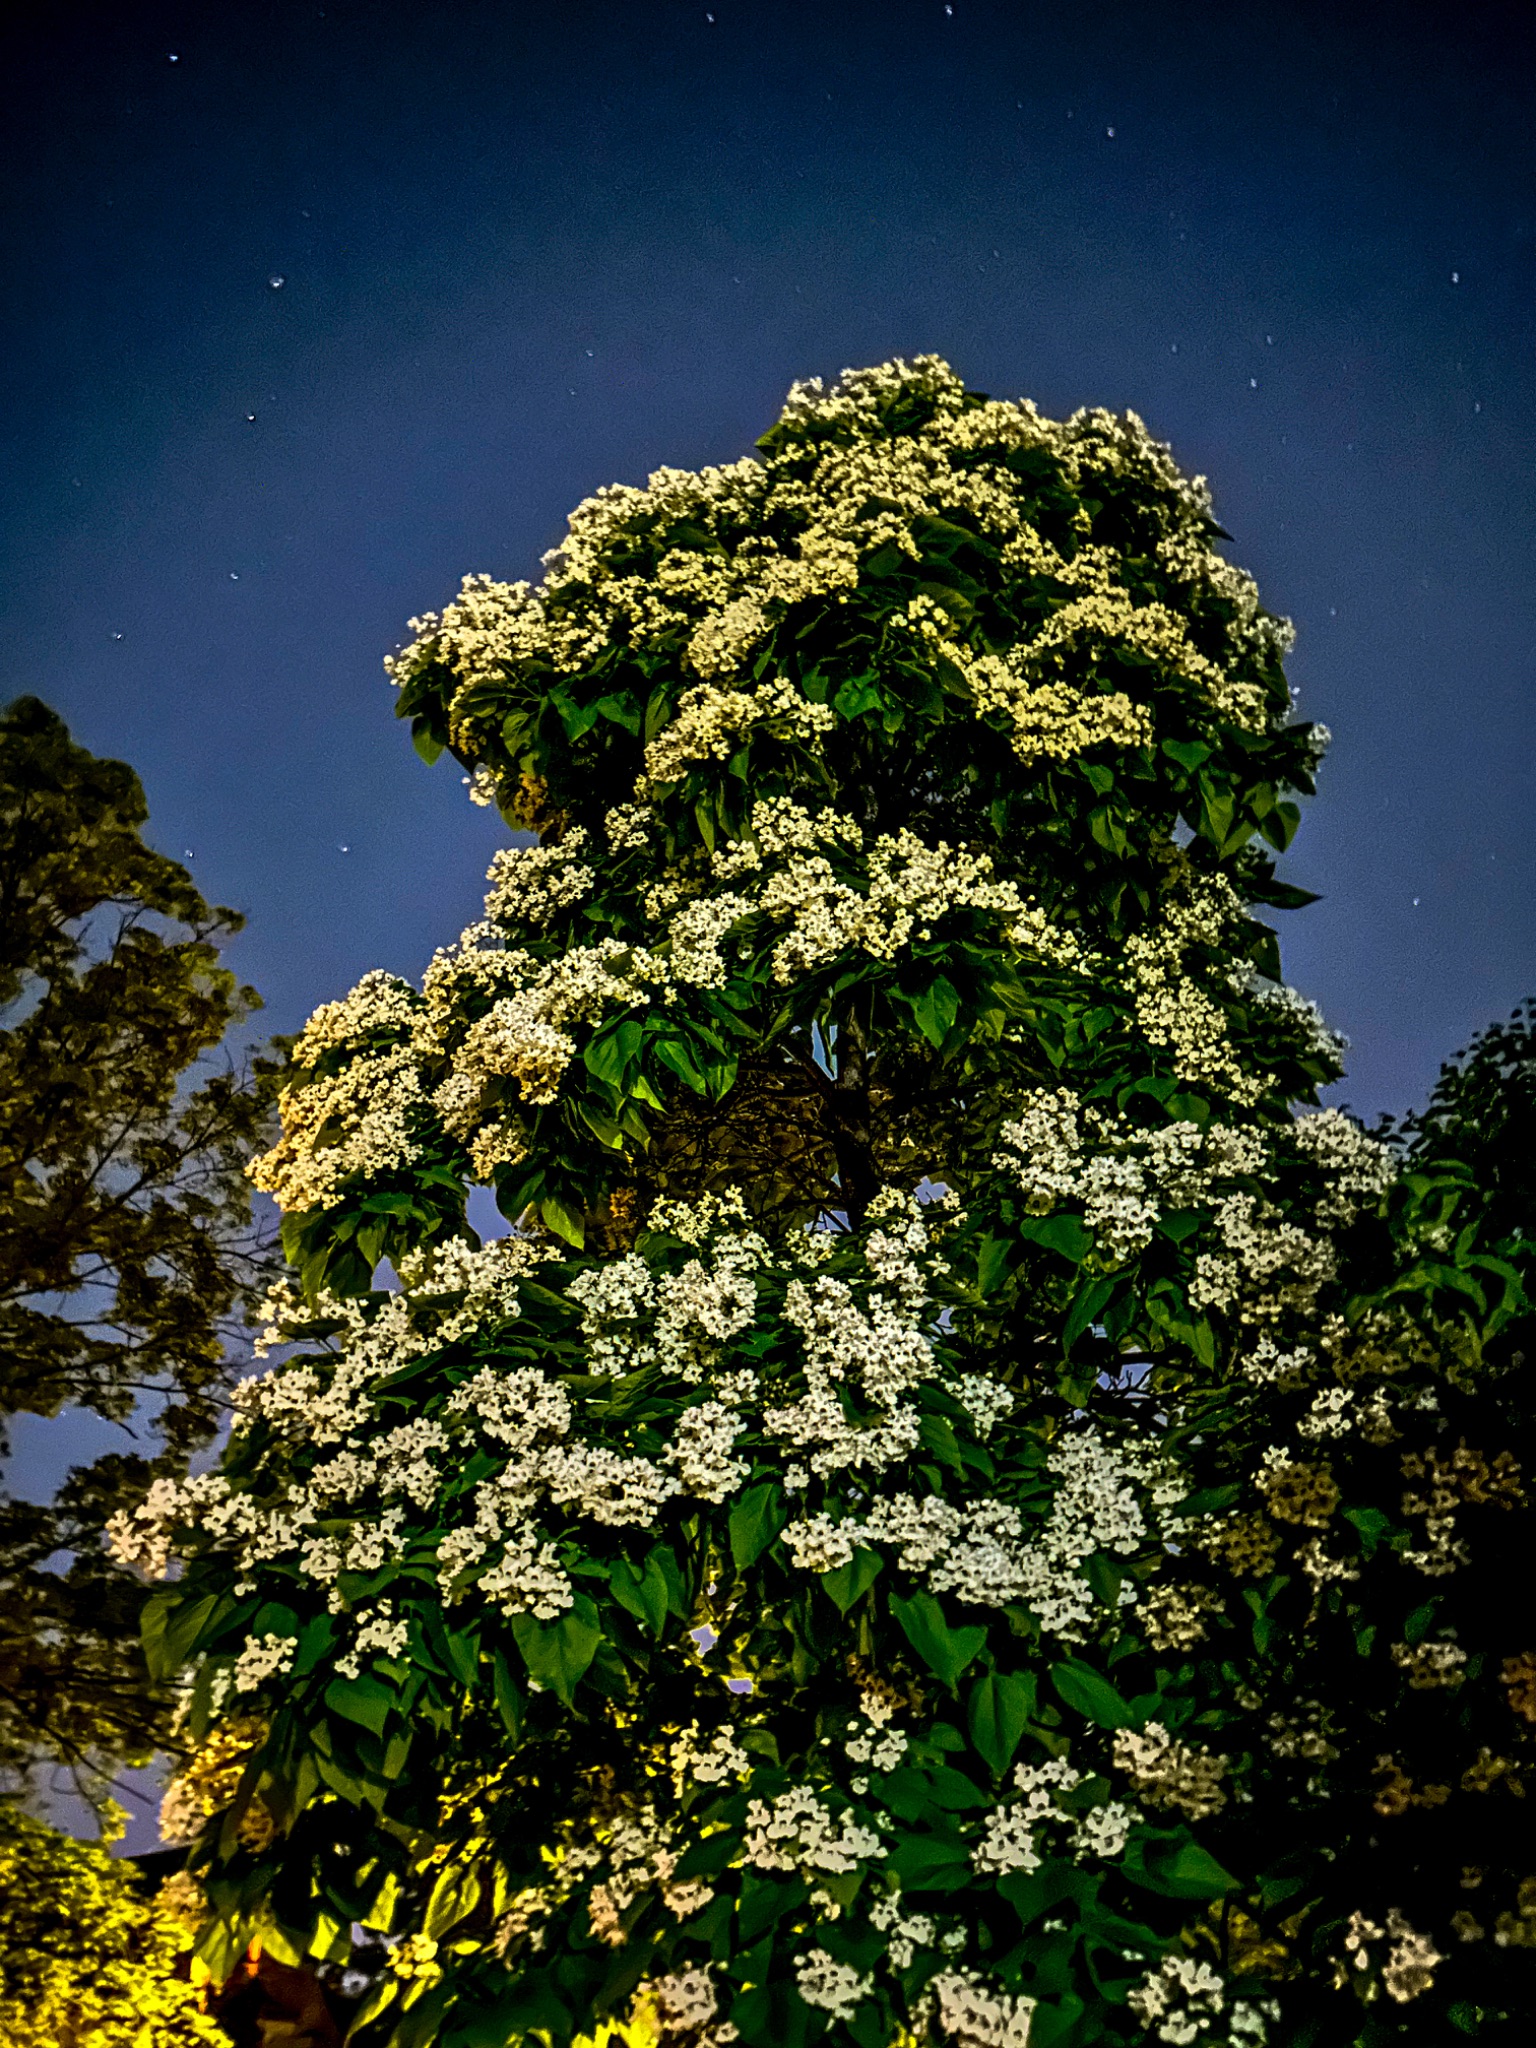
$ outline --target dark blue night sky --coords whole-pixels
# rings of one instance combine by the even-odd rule
[[[455,770],[423,768],[394,718],[379,658],[469,570],[532,576],[571,506],[605,481],[737,457],[769,423],[792,379],[932,349],[979,387],[1063,413],[1085,403],[1137,409],[1215,489],[1218,512],[1271,607],[1295,617],[1301,710],[1332,725],[1337,744],[1289,871],[1327,900],[1284,924],[1289,976],[1355,1041],[1345,1098],[1367,1115],[1420,1100],[1442,1058],[1536,986],[1531,830],[1536,591],[1531,542],[1536,127],[1528,11],[1487,6],[1027,5],[1021,0],[547,0],[75,6],[57,1],[11,29],[6,64],[3,688],[52,700],[90,748],[130,759],[148,785],[154,838],[251,920],[235,964],[266,993],[271,1028],[288,1029],[374,964],[414,972],[475,913],[498,825],[466,804]],[[41,1432],[18,1434],[14,1483],[48,1492],[60,1460]]]

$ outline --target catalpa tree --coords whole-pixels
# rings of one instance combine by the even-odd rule
[[[1263,907],[1307,900],[1275,876],[1326,735],[1291,715],[1284,626],[1222,555],[1208,495],[1130,415],[1048,420],[919,359],[797,388],[752,458],[598,493],[532,587],[473,579],[390,665],[421,752],[453,752],[479,799],[537,838],[497,855],[484,915],[413,984],[379,973],[315,1014],[293,1051],[281,1141],[257,1172],[282,1207],[293,1276],[271,1308],[282,1363],[247,1384],[221,1469],[156,1491],[117,1531],[125,1552],[181,1576],[150,1607],[152,1653],[186,1678],[195,1760],[171,1795],[211,1908],[204,1953],[219,1970],[249,1941],[326,1971],[374,1958],[353,2038],[400,2048],[565,2044],[612,2026],[678,2046],[1343,2042],[1498,2032],[1519,2011],[1536,1910],[1516,1827],[1536,1714],[1536,1656],[1490,1585],[1528,1532],[1516,1351],[1529,1317],[1519,1228],[1494,1220],[1434,1121],[1392,1150],[1316,1097],[1340,1073],[1338,1040],[1285,982]],[[491,1184],[510,1232],[482,1246],[464,1221],[469,1186]]]

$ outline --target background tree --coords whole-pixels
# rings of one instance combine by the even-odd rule
[[[185,1565],[145,1620],[159,1668],[188,1672],[200,1755],[184,1777],[216,1966],[255,1934],[279,1959],[343,1967],[358,1923],[376,1940],[358,2040],[412,2048],[574,2040],[626,2014],[670,2044],[1086,2048],[1116,2041],[1325,2043],[1508,2033],[1525,2011],[1521,1839],[1507,1824],[1530,1764],[1522,1676],[1495,1599],[1525,1504],[1522,1453],[1447,1432],[1517,1368],[1525,1260],[1456,1159],[1404,1158],[1316,1099],[1339,1049],[1314,1009],[1284,985],[1262,906],[1307,900],[1276,877],[1325,737],[1291,715],[1283,627],[1220,552],[1208,495],[1134,419],[992,402],[927,358],[796,389],[753,460],[605,491],[578,510],[538,589],[474,579],[390,666],[423,753],[453,749],[481,797],[539,837],[493,863],[485,915],[413,985],[381,974],[316,1013],[294,1048],[279,1142],[257,1171],[279,1201],[298,1283],[273,1299],[273,1334],[301,1348],[249,1389],[221,1471],[154,1491],[114,1535],[148,1569]],[[1464,1800],[1377,1771],[1382,1732],[1429,1703],[1412,1739],[1450,1744]],[[463,1221],[469,1184],[492,1182],[513,1234],[480,1248]],[[1434,1842],[1384,1835],[1381,1800],[1446,1822]],[[1491,1903],[1466,1939],[1449,1899],[1465,1864]],[[1476,1640],[1447,1634],[1446,1584]]]
[[[82,750],[48,706],[24,696],[0,716],[0,1419],[75,1409],[125,1425],[133,1447],[74,1470],[51,1504],[0,1498],[0,1764],[18,1773],[41,1755],[68,1761],[90,1791],[116,1761],[144,1762],[165,1734],[164,1695],[149,1682],[138,1641],[142,1585],[108,1558],[101,1537],[107,1519],[160,1474],[180,1473],[220,1425],[236,1337],[267,1257],[243,1169],[262,1141],[270,1098],[263,1062],[244,1071],[219,1049],[260,1004],[219,961],[241,918],[204,902],[184,868],[144,843],[144,792],[130,767]]]
[[[157,1888],[141,1880],[131,1861],[113,1856],[106,1844],[77,1841],[0,1801],[0,2027],[10,2048],[209,2048],[228,2048],[228,2037],[202,2009],[203,2000],[187,1978],[186,1961],[198,1920],[196,1887],[171,1878]]]
[[[1443,1067],[1424,1110],[1408,1118],[1394,1135],[1416,1162],[1447,1160],[1461,1163],[1474,1189],[1491,1233],[1510,1244],[1536,1236],[1536,1001],[1520,1005],[1506,1021],[1491,1025]]]

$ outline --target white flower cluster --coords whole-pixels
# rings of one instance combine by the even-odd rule
[[[989,1438],[999,1422],[1009,1414],[1016,1404],[1013,1392],[999,1381],[986,1375],[962,1374],[952,1384],[952,1392],[970,1417],[978,1436],[983,1440]]]
[[[686,2042],[690,2048],[727,2048],[740,2037],[733,2023],[718,2019],[718,1997],[710,1977],[708,1964],[642,1981],[635,1991],[628,2025],[611,2029],[620,2038],[653,2040],[664,2044]]]
[[[1350,1041],[1328,1024],[1319,1006],[1288,984],[1272,981],[1246,963],[1230,976],[1230,985],[1237,992],[1271,1013],[1303,1057],[1319,1058],[1327,1068],[1341,1068]]]
[[[751,729],[765,726],[783,738],[808,741],[832,728],[837,716],[830,706],[812,703],[786,678],[771,678],[752,689],[720,688],[705,684],[683,693],[675,717],[646,748],[644,776],[636,783],[635,798],[646,802],[656,785],[671,783],[703,761],[726,761]]]
[[[1099,1549],[1131,1555],[1148,1539],[1149,1527],[1142,1500],[1149,1475],[1126,1461],[1091,1427],[1066,1434],[1052,1450],[1046,1470],[1056,1484],[1051,1508],[1035,1539],[1027,1539],[1020,1510],[1008,1502],[982,1497],[957,1506],[938,1495],[887,1494],[873,1501],[866,1515],[835,1520],[824,1512],[789,1525],[782,1539],[799,1569],[821,1573],[847,1565],[857,1548],[885,1544],[897,1549],[901,1568],[921,1577],[933,1593],[949,1592],[974,1605],[997,1607],[1023,1600],[1046,1629],[1065,1641],[1080,1641],[1093,1618],[1093,1594],[1079,1567]],[[1128,1581],[1121,1601],[1136,1597]]]
[[[1079,1567],[1098,1550],[1132,1555],[1148,1537],[1147,1519],[1137,1492],[1143,1476],[1091,1427],[1068,1432],[1052,1449],[1047,1469],[1057,1483],[1051,1510],[1038,1542],[1026,1555],[1029,1565],[1023,1596],[1045,1628],[1067,1642],[1081,1640],[1092,1621],[1092,1597]],[[1122,1605],[1134,1598],[1133,1582],[1127,1580],[1120,1590]]]
[[[891,1703],[878,1695],[866,1691],[861,1700],[861,1716],[854,1723],[844,1743],[845,1754],[855,1765],[869,1765],[881,1773],[895,1770],[910,1747],[905,1732],[888,1725],[897,1711]]]
[[[1137,1815],[1122,1802],[1108,1801],[1075,1813],[1059,1805],[1059,1797],[1083,1783],[1083,1774],[1062,1759],[1050,1759],[1038,1765],[1019,1765],[1012,1779],[1019,1798],[992,1810],[985,1818],[982,1837],[971,1853],[977,1872],[1001,1875],[1013,1870],[1032,1871],[1042,1864],[1037,1845],[1040,1829],[1050,1822],[1068,1828],[1074,1853],[1112,1861],[1122,1853]]]
[[[522,950],[502,951],[483,942],[484,927],[472,927],[455,947],[440,953],[429,968],[423,992],[443,1015],[442,1049],[452,1063],[451,1096],[438,1095],[440,1108],[470,1122],[459,1098],[467,1083],[480,1088],[488,1081],[510,1079],[530,1107],[552,1102],[577,1048],[569,1026],[594,1022],[605,1010],[646,1003],[664,975],[645,952],[613,937],[563,950],[555,959],[541,960]],[[460,1033],[454,1026],[451,1009],[460,986],[476,989],[488,979],[509,989]]]
[[[1149,745],[1154,731],[1151,711],[1122,692],[1080,687],[1072,675],[1102,673],[1104,655],[1123,652],[1184,681],[1215,711],[1249,730],[1262,731],[1267,723],[1262,689],[1252,683],[1231,678],[1193,646],[1185,620],[1160,602],[1139,603],[1111,581],[1113,558],[1105,549],[1082,549],[1074,565],[1076,582],[1085,592],[1053,610],[1036,632],[1002,658],[984,655],[959,661],[981,709],[1003,711],[1013,724],[1013,745],[1022,760],[1067,759],[1105,741],[1123,748]]]
[[[900,1890],[878,1895],[868,1906],[866,1916],[871,1926],[878,1932],[887,1935],[886,1958],[891,1968],[899,1974],[909,1968],[919,1950],[930,1947],[935,1939],[936,1922],[926,1914],[906,1914],[902,1908]]]
[[[837,2020],[851,2020],[859,2004],[873,1991],[873,1978],[828,1955],[825,1950],[818,1947],[795,1958],[796,1983],[801,1998],[808,2006],[828,2012]]]
[[[589,1841],[567,1848],[563,1863],[568,1876],[578,1877],[606,1864],[603,1881],[593,1884],[588,1897],[588,1916],[594,1933],[609,1946],[620,1946],[626,1938],[625,1916],[642,1894],[658,1888],[665,1906],[680,1920],[693,1916],[714,1896],[711,1886],[697,1879],[674,1880],[679,1857],[671,1829],[649,1802],[623,1804],[597,1827]]]
[[[724,2044],[737,2039],[737,2030],[729,2022],[713,2026],[718,2010],[718,1998],[707,1968],[701,1967],[648,1980],[639,1988],[635,2002],[643,2031],[653,2031],[663,2041],[676,2037],[702,2044]]]
[[[1297,1117],[1291,1136],[1298,1150],[1325,1174],[1327,1186],[1314,1215],[1322,1228],[1345,1227],[1378,1201],[1397,1178],[1398,1167],[1388,1147],[1370,1136],[1344,1111],[1330,1108]]]
[[[851,949],[881,959],[894,960],[916,936],[925,941],[941,918],[966,910],[999,919],[1008,942],[1063,967],[1078,967],[1082,956],[1074,936],[1051,925],[1013,882],[994,879],[992,856],[943,842],[930,846],[906,828],[894,835],[879,834],[868,847],[864,887],[839,878],[826,854],[793,854],[760,886],[755,905],[770,919],[790,922],[790,930],[773,951],[775,978],[783,984]]]
[[[727,1344],[750,1327],[757,1311],[757,1272],[768,1262],[769,1248],[759,1233],[747,1230],[722,1235],[710,1259],[691,1258],[679,1273],[656,1275],[637,1253],[626,1254],[577,1276],[567,1291],[582,1308],[582,1333],[592,1371],[617,1378],[657,1362],[691,1382],[702,1380]],[[732,1388],[738,1403],[756,1389],[737,1376]],[[651,1224],[659,1230],[668,1228],[667,1205],[659,1205]],[[704,1432],[709,1425],[701,1420],[694,1426]]]
[[[391,976],[370,973],[344,1001],[318,1010],[294,1050],[295,1077],[280,1094],[283,1134],[273,1150],[252,1163],[249,1176],[288,1212],[330,1206],[346,1184],[411,1167],[438,1126],[470,1147],[473,1169],[483,1180],[523,1155],[522,1125],[515,1113],[486,1103],[486,1089],[509,1080],[529,1108],[553,1101],[577,1047],[570,1027],[594,1022],[605,1009],[646,1004],[667,976],[645,951],[610,937],[542,959],[523,948],[507,948],[495,917],[536,926],[590,885],[590,872],[567,857],[562,847],[502,852],[491,868],[490,919],[470,927],[430,963],[420,995]],[[314,1061],[339,1052],[347,1061],[338,1072],[315,1073]]]
[[[1130,1992],[1126,2003],[1159,2041],[1182,2048],[1212,2034],[1227,2005],[1225,1981],[1207,1963],[1176,1952],[1165,1957],[1155,1970],[1148,1972]],[[1248,2038],[1263,2040],[1262,2033]]]
[[[1122,692],[1084,689],[1059,678],[1040,679],[1040,642],[1035,642],[1002,658],[990,655],[970,656],[953,649],[980,712],[1001,712],[1010,723],[1013,750],[1027,765],[1042,760],[1067,760],[1105,743],[1120,749],[1147,746],[1155,736],[1151,711]],[[1044,631],[1063,629],[1057,648],[1083,623],[1084,606],[1069,604],[1053,615]],[[1115,625],[1134,633],[1139,615],[1129,606],[1113,617]]]
[[[881,1837],[846,1811],[836,1816],[810,1786],[799,1786],[776,1796],[771,1803],[755,1798],[749,1803],[743,1841],[743,1861],[763,1871],[839,1874],[850,1872],[882,1851]]]
[[[1262,1172],[1269,1155],[1266,1143],[1257,1132],[1216,1124],[1204,1130],[1185,1120],[1143,1130],[1090,1104],[1085,1108],[1075,1091],[1033,1090],[1000,1133],[1003,1149],[993,1155],[993,1164],[1016,1179],[1033,1214],[1047,1214],[1068,1200],[1078,1200],[1106,1258],[1118,1263],[1135,1256],[1150,1243],[1160,1214],[1205,1204],[1221,1182]]]
[[[574,1520],[601,1528],[649,1528],[672,1499],[725,1504],[753,1469],[739,1443],[750,1432],[792,1460],[805,1453],[829,1474],[882,1470],[918,1445],[917,1383],[937,1378],[930,1283],[944,1264],[930,1239],[948,1221],[944,1204],[887,1194],[875,1203],[863,1261],[838,1280],[818,1270],[828,1247],[812,1233],[792,1233],[777,1253],[741,1219],[739,1200],[659,1205],[652,1222],[694,1247],[679,1269],[655,1271],[634,1252],[590,1266],[570,1283],[592,1376],[602,1380],[659,1364],[681,1385],[662,1443],[644,1449],[602,1424],[607,1395],[534,1364],[482,1356],[432,1410],[405,1416],[387,1390],[403,1370],[451,1343],[482,1340],[521,1318],[520,1286],[545,1265],[550,1250],[518,1236],[479,1248],[449,1243],[402,1261],[402,1290],[365,1298],[277,1299],[273,1338],[334,1330],[332,1351],[302,1353],[239,1389],[237,1427],[261,1417],[276,1431],[288,1479],[278,1490],[236,1488],[223,1473],[157,1483],[138,1508],[115,1519],[113,1537],[121,1556],[160,1573],[186,1527],[229,1551],[242,1586],[275,1561],[294,1565],[344,1614],[344,1575],[376,1572],[399,1557],[426,1517],[437,1522],[436,1575],[441,1595],[553,1621],[572,1606],[575,1588],[560,1550]],[[968,1514],[897,1495],[877,1505],[870,1535],[920,1545],[932,1586],[1005,1601],[1027,1581],[1018,1513],[983,1501]],[[788,1264],[785,1321],[802,1347],[774,1402],[754,1369],[732,1365],[727,1350],[753,1326],[763,1271]],[[406,1624],[384,1604],[358,1615],[344,1659],[357,1671],[368,1654],[399,1655]],[[853,1425],[840,1404],[844,1388],[881,1420]],[[494,1468],[465,1489],[461,1474],[477,1452],[494,1456]],[[303,1444],[309,1462],[302,1482],[286,1467],[291,1443]],[[840,1556],[851,1555],[851,1530],[836,1538]]]
[[[1321,1289],[1335,1278],[1337,1266],[1333,1245],[1288,1220],[1278,1206],[1250,1192],[1238,1191],[1224,1196],[1216,1206],[1217,1233],[1223,1250],[1198,1253],[1189,1297],[1193,1306],[1234,1313],[1244,1325],[1276,1324],[1289,1314],[1305,1322],[1313,1315]]]
[[[1242,1368],[1246,1376],[1257,1384],[1292,1389],[1301,1386],[1316,1363],[1316,1353],[1301,1343],[1283,1350],[1270,1330],[1260,1330],[1242,1362]]]
[[[722,843],[710,860],[707,879],[697,858],[669,871],[645,892],[645,911],[656,927],[648,942],[676,986],[722,988],[731,972],[726,943],[745,928],[782,931],[771,952],[775,980],[785,985],[850,951],[891,962],[917,941],[928,941],[941,920],[964,912],[990,920],[1007,944],[1069,970],[1085,965],[1074,935],[1053,925],[1015,882],[996,878],[992,856],[942,841],[930,846],[909,829],[868,839],[856,821],[833,812],[811,813],[785,798],[757,802],[746,839]]]
[[[238,1693],[258,1690],[269,1678],[291,1671],[296,1651],[296,1641],[271,1632],[258,1637],[249,1635],[235,1663],[233,1678],[234,1690]]]
[[[738,1408],[726,1401],[708,1400],[686,1409],[678,1419],[674,1441],[666,1446],[663,1456],[675,1469],[679,1485],[691,1497],[717,1504],[723,1503],[751,1473],[751,1462],[735,1455],[735,1447],[746,1425]]]
[[[939,2031],[958,2048],[1027,2048],[1035,1999],[996,1988],[976,1970],[945,1970],[934,1977],[929,1988],[936,2004]]]
[[[399,1277],[420,1308],[439,1298],[462,1297],[457,1306],[447,1305],[432,1320],[435,1343],[447,1345],[520,1315],[519,1292],[521,1281],[554,1255],[553,1247],[510,1234],[476,1247],[464,1239],[453,1239],[400,1258]]]
[[[595,872],[581,857],[586,848],[587,834],[574,827],[553,844],[502,849],[494,856],[487,877],[491,887],[485,901],[485,919],[502,927],[542,932],[558,913],[587,899],[595,885]]]
[[[428,1106],[419,1066],[431,1033],[414,990],[382,971],[368,974],[342,1001],[321,1006],[294,1047],[293,1065],[302,1077],[280,1091],[283,1135],[273,1149],[250,1163],[247,1176],[285,1210],[298,1211],[331,1204],[342,1184],[355,1176],[370,1178],[402,1169],[413,1161]],[[318,1075],[311,1071],[318,1060],[339,1052],[347,1057],[341,1071]]]
[[[1228,1768],[1228,1758],[1174,1738],[1164,1724],[1152,1720],[1141,1733],[1124,1727],[1116,1731],[1113,1743],[1114,1763],[1126,1774],[1139,1798],[1150,1808],[1179,1810],[1195,1820],[1222,1810],[1228,1797],[1222,1781]]]
[[[1036,1848],[1035,1832],[1025,1809],[1017,1805],[1000,1805],[986,1816],[981,1839],[972,1851],[972,1865],[981,1874],[1001,1875],[1016,1871],[1028,1872],[1039,1868],[1041,1860]]]
[[[1465,1676],[1467,1652],[1453,1641],[1442,1640],[1411,1645],[1401,1641],[1392,1644],[1390,1652],[1393,1662],[1406,1672],[1411,1689],[1422,1690],[1459,1687]]]
[[[860,1468],[878,1472],[912,1452],[919,1440],[919,1416],[906,1397],[920,1382],[936,1376],[931,1340],[891,1298],[873,1289],[862,1307],[848,1282],[824,1274],[809,1285],[797,1278],[785,1292],[784,1319],[800,1334],[804,1348],[804,1390],[794,1401],[764,1407],[764,1429],[784,1444],[807,1452],[810,1470],[826,1478]],[[850,1422],[839,1390],[845,1385],[858,1392],[877,1419],[869,1422]]]
[[[401,1658],[407,1646],[410,1632],[407,1618],[395,1616],[392,1601],[383,1598],[372,1611],[358,1611],[354,1616],[355,1632],[350,1649],[335,1660],[335,1668],[340,1675],[355,1679],[360,1675],[363,1658],[371,1652],[380,1651],[392,1658]]]
[[[565,1390],[536,1367],[481,1367],[445,1402],[442,1421],[426,1417],[369,1430],[373,1389],[432,1345],[437,1291],[446,1281],[467,1279],[466,1297],[491,1321],[507,1317],[505,1254],[490,1246],[480,1253],[441,1253],[419,1266],[427,1292],[420,1327],[408,1292],[387,1297],[367,1323],[362,1303],[331,1304],[347,1314],[343,1352],[326,1384],[313,1357],[304,1357],[241,1389],[241,1421],[258,1414],[299,1425],[325,1456],[273,1507],[232,1489],[222,1474],[159,1482],[143,1503],[113,1529],[119,1554],[148,1568],[165,1569],[175,1525],[196,1523],[207,1537],[233,1544],[242,1574],[280,1557],[295,1557],[309,1578],[332,1588],[343,1572],[375,1571],[399,1551],[407,1503],[420,1512],[439,1501],[462,1456],[461,1426],[477,1432],[506,1455],[499,1471],[475,1487],[438,1545],[438,1581],[448,1597],[462,1596],[470,1580],[478,1597],[549,1621],[571,1605],[573,1594],[548,1531],[536,1518],[544,1508],[571,1509],[604,1526],[647,1526],[660,1506],[694,1478],[718,1492],[723,1470],[710,1418],[681,1440],[672,1467],[572,1438],[576,1416]],[[461,1334],[465,1309],[449,1294],[442,1326]],[[349,1517],[348,1533],[315,1533],[317,1520]],[[382,1637],[358,1641],[351,1654],[388,1645]]]
[[[745,1778],[750,1769],[750,1759],[729,1728],[717,1728],[705,1742],[696,1720],[671,1742],[669,1756],[677,1796],[681,1798],[689,1782],[707,1786],[720,1785],[730,1778]]]
[[[1230,881],[1223,874],[1187,871],[1178,876],[1164,899],[1160,921],[1124,940],[1123,955],[1138,1024],[1148,1043],[1170,1050],[1177,1074],[1186,1081],[1220,1087],[1239,1105],[1258,1101],[1272,1077],[1246,1071],[1232,1043],[1223,1003],[1189,970],[1186,957],[1191,947],[1220,948],[1231,930],[1242,925],[1247,915]]]

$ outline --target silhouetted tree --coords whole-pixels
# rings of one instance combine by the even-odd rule
[[[144,842],[146,805],[139,779],[127,764],[90,755],[44,703],[24,696],[0,713],[0,1419],[77,1409],[128,1427],[132,1446],[74,1470],[51,1503],[0,1495],[0,1764],[16,1773],[41,1756],[67,1760],[92,1784],[94,1767],[147,1759],[165,1733],[164,1697],[148,1678],[138,1640],[142,1582],[110,1559],[101,1540],[106,1520],[157,1476],[179,1474],[220,1425],[234,1342],[268,1261],[244,1172],[267,1127],[269,1062],[234,1063],[220,1048],[260,1004],[219,960],[242,919],[206,903],[184,868]]]

